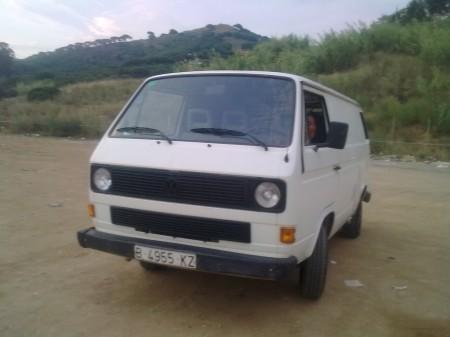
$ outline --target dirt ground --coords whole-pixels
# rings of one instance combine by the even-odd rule
[[[391,163],[373,162],[370,170],[374,200],[364,208],[364,226],[362,236],[354,241],[337,237],[330,240],[330,258],[337,263],[330,265],[326,292],[319,302],[310,302],[299,298],[295,285],[288,282],[280,283],[174,270],[153,273],[145,272],[135,261],[126,262],[123,258],[79,247],[76,238],[76,231],[91,226],[85,208],[87,200],[88,157],[95,146],[95,142],[2,135],[0,139],[0,337],[137,336],[392,336],[441,337],[450,336],[450,170],[431,168],[425,165],[409,164],[398,167]],[[348,288],[343,281],[349,279],[360,280],[365,286],[358,288]]]

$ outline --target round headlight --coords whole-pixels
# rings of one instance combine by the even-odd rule
[[[258,204],[262,207],[267,208],[271,208],[277,205],[281,198],[281,193],[279,188],[276,184],[269,182],[263,182],[258,185],[255,191],[255,198]]]
[[[103,168],[98,168],[94,173],[93,179],[94,183],[95,186],[101,191],[106,191],[111,187],[112,183],[111,175],[109,171],[107,169]]]

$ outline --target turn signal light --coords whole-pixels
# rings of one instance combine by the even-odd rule
[[[293,227],[281,227],[280,232],[280,240],[282,243],[291,244],[295,242],[295,235],[296,229]]]
[[[92,204],[88,204],[87,209],[88,209],[88,213],[89,217],[95,217],[95,206]]]

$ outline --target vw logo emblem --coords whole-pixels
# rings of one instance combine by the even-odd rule
[[[166,183],[166,190],[169,195],[175,195],[177,191],[177,184],[175,180],[173,179],[168,179]]]

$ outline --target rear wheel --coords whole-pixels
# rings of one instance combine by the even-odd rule
[[[354,239],[358,237],[359,237],[361,231],[362,217],[362,203],[360,202],[357,209],[352,217],[350,221],[349,221],[342,227],[341,231],[341,235],[347,238]]]
[[[148,271],[158,271],[166,269],[166,267],[161,265],[147,262],[141,261],[139,261],[141,267]]]
[[[315,300],[319,299],[323,292],[325,286],[328,263],[328,239],[326,229],[323,225],[319,233],[315,247],[311,256],[306,260],[300,264],[300,273],[299,284],[301,296],[305,298]]]

